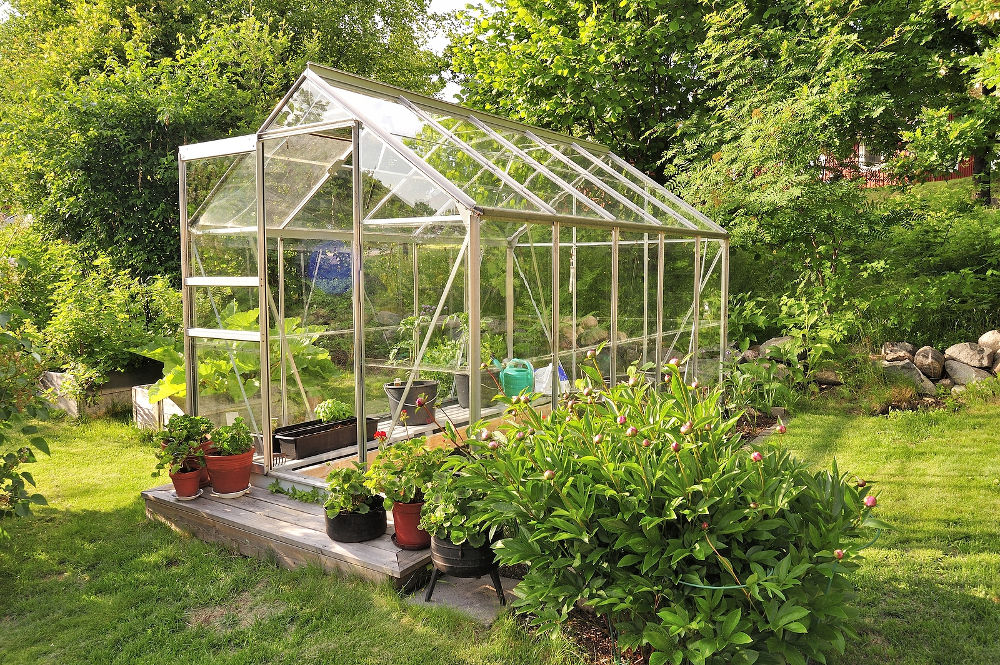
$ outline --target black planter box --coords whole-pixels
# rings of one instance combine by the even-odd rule
[[[357,445],[357,419],[353,417],[345,420],[326,423],[316,420],[277,428],[274,433],[274,450],[289,459],[298,459]],[[378,419],[366,418],[366,441],[372,440],[378,428]]]

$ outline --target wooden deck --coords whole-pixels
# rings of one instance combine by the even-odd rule
[[[171,484],[142,492],[148,517],[162,521],[174,528],[205,541],[219,543],[235,548],[245,555],[260,558],[274,556],[281,565],[291,568],[314,563],[324,568],[358,575],[377,581],[388,580],[401,587],[413,576],[424,571],[430,561],[429,550],[405,551],[395,546],[390,539],[393,529],[391,512],[386,536],[363,543],[340,543],[330,540],[325,531],[323,506],[299,502],[255,485],[249,495],[234,499],[215,498],[208,487],[202,496],[190,501],[178,501],[173,495]]]

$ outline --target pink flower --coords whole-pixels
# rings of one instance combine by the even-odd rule
[[[670,447],[673,452],[677,453],[681,449],[681,445],[678,442],[674,441],[676,442],[672,442]]]
[[[643,447],[650,447],[652,442],[651,443],[650,439],[646,438],[642,442]]]
[[[680,433],[683,435],[690,433],[694,425],[689,421],[685,423],[680,427]]]
[[[701,526],[702,530],[706,530],[707,531],[710,525],[709,524],[707,521],[703,521],[701,524]]]
[[[873,495],[869,495],[864,498],[864,505],[869,508],[874,508],[877,504],[877,498]]]
[[[603,440],[603,435],[601,434],[595,434],[593,438],[593,443],[598,444],[602,442]]]
[[[490,450],[497,450],[500,446],[499,442],[494,440],[488,443],[487,446]]]
[[[677,357],[673,357],[668,361],[670,365],[678,366],[679,362],[680,362],[678,358]]]
[[[857,482],[856,486],[859,488],[864,488],[867,484],[867,482],[863,479],[859,479]]]
[[[758,451],[754,451],[751,455],[751,459],[755,462],[761,462],[763,458],[762,454]]]
[[[630,437],[633,437],[637,435],[638,431],[636,427],[632,426],[630,426],[626,431],[626,435]]]
[[[542,475],[545,480],[550,481],[554,479],[555,478],[555,474],[554,470],[548,469],[550,470],[545,470]]]
[[[478,431],[477,435],[480,441],[485,441],[490,438],[490,432],[487,428],[483,428]]]
[[[421,407],[425,405],[425,401],[423,397],[418,397],[415,403],[417,407]]]
[[[836,549],[833,554],[836,559],[840,560],[844,558],[845,554],[843,550],[841,549]]]
[[[617,423],[620,425],[624,425],[626,422],[626,417],[623,415],[619,415],[617,418]]]
[[[778,426],[777,427],[777,432],[780,434],[785,434],[787,430],[786,426],[782,423],[779,422]]]
[[[689,387],[693,390],[698,388],[699,384],[699,383],[696,378]]]
[[[749,504],[751,509],[757,509],[759,506],[760,505],[756,502],[752,502]]]
[[[519,440],[523,440],[525,437],[525,432],[523,431],[518,431],[515,435],[516,439]]]

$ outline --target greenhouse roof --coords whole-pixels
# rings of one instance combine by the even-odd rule
[[[264,138],[293,133],[312,127],[318,129],[341,122],[359,121],[363,125],[362,156],[364,171],[395,172],[395,194],[415,206],[419,200],[440,215],[449,213],[450,203],[488,215],[491,209],[506,216],[542,220],[555,215],[630,225],[659,227],[687,231],[684,235],[726,236],[720,226],[600,144],[533,127],[311,63],[301,77],[260,128],[259,135]]]

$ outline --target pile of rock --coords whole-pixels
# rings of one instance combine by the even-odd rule
[[[949,388],[955,393],[962,392],[967,384],[997,375],[1000,370],[1000,331],[992,330],[983,334],[977,342],[965,342],[952,345],[943,352],[929,346],[918,348],[907,342],[890,342],[883,345],[881,366],[886,373],[906,377],[916,384],[921,394],[934,395],[939,385]]]

